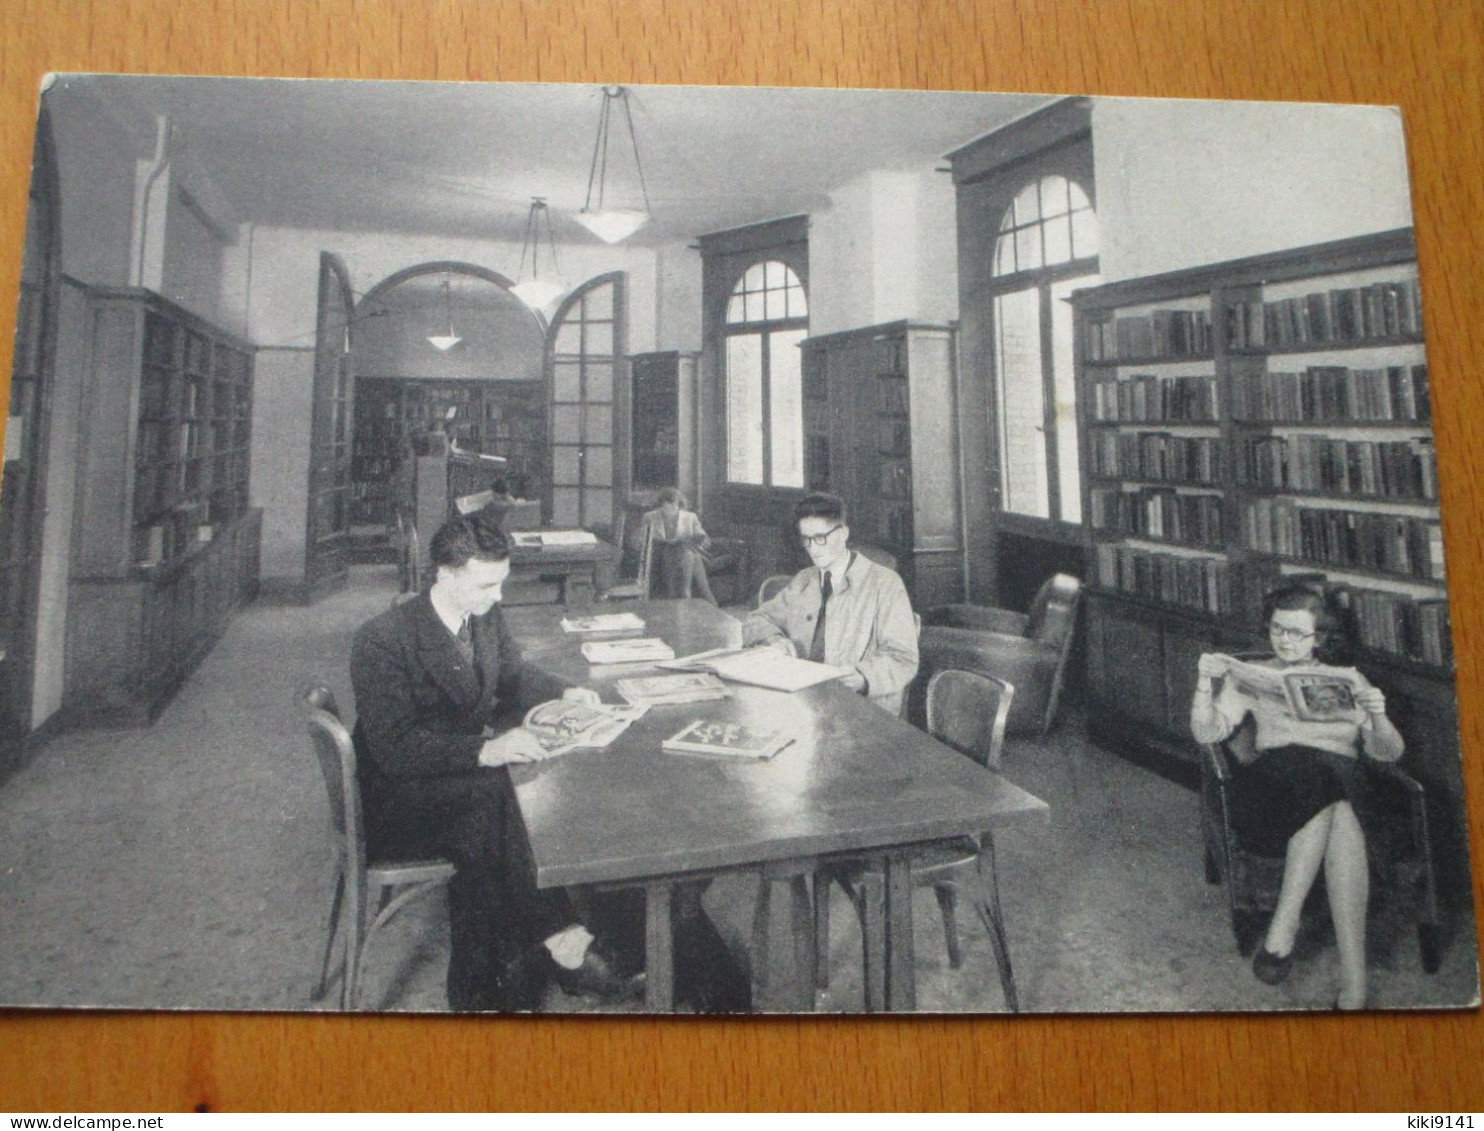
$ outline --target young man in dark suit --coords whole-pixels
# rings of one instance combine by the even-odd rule
[[[569,993],[613,999],[637,995],[643,975],[622,975],[579,921],[565,892],[536,889],[507,765],[543,759],[545,751],[521,725],[514,695],[514,651],[497,608],[509,570],[509,543],[499,527],[474,515],[449,520],[434,536],[429,547],[436,580],[425,591],[371,620],[358,631],[352,648],[351,675],[359,715],[354,733],[369,845],[388,855],[437,855],[452,860],[457,870],[449,892],[452,942],[448,981],[449,1006],[456,1011],[535,1009],[548,973]]]

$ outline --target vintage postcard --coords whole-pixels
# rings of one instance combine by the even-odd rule
[[[131,1009],[722,1013],[1068,1013],[1473,1008],[1480,993],[1433,413],[1436,408],[1401,117],[1393,107],[862,90],[410,83],[53,74],[40,92],[0,509],[0,1006]],[[680,732],[765,738],[765,760],[669,756]],[[1236,672],[1265,707],[1228,717],[1209,653],[1249,658]],[[667,674],[661,657],[732,656],[702,676]]]

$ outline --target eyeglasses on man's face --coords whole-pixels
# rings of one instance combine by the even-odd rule
[[[816,535],[800,534],[800,542],[805,547],[821,547],[825,545],[831,536],[842,528],[844,524],[838,524],[827,531]]]
[[[1302,642],[1315,637],[1316,633],[1312,631],[1306,631],[1275,624],[1271,624],[1268,630],[1271,638],[1293,642]]]

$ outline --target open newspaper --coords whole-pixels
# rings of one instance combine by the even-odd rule
[[[1278,668],[1230,658],[1226,676],[1246,698],[1277,704],[1291,718],[1308,722],[1352,721],[1361,710],[1356,694],[1367,685],[1359,672],[1353,668],[1312,665]]]
[[[737,649],[718,649],[661,662],[657,666],[674,670],[710,672],[729,680],[791,692],[850,674],[847,669],[788,656],[768,647],[752,647]]]

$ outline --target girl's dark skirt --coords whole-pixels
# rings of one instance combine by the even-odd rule
[[[1347,799],[1359,809],[1363,792],[1362,767],[1358,759],[1302,745],[1291,745],[1262,751],[1252,764],[1234,766],[1232,822],[1244,846],[1262,856],[1283,857],[1291,837],[1331,804]]]

